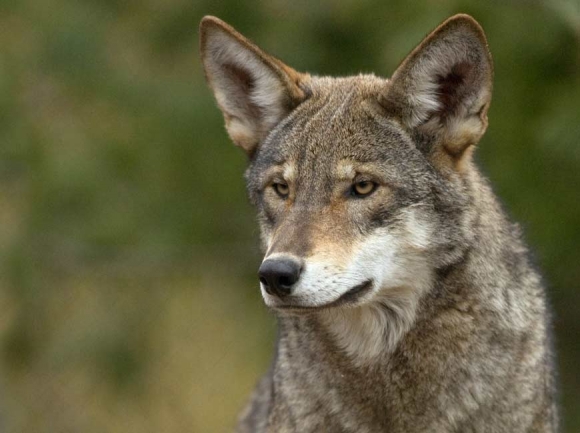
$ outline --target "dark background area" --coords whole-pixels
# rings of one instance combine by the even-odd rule
[[[484,26],[495,62],[495,85],[488,130],[476,155],[512,216],[522,224],[546,281],[554,311],[565,432],[580,432],[580,4],[578,0],[422,1],[395,0],[297,1],[88,0],[82,1],[3,0],[0,7],[0,430],[7,432],[227,432],[257,378],[269,362],[276,322],[262,304],[255,274],[260,261],[257,224],[246,198],[243,179],[245,156],[229,142],[212,96],[205,84],[199,59],[197,26],[203,14],[217,15],[298,70],[324,75],[344,75],[369,72],[388,77],[406,54],[434,27],[453,13],[468,12]]]

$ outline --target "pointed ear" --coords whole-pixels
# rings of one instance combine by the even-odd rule
[[[399,118],[403,125],[425,134],[431,143],[439,143],[452,157],[460,157],[469,146],[477,143],[487,128],[487,111],[491,100],[492,82],[492,62],[483,30],[475,20],[467,15],[455,15],[443,23],[424,39],[401,64],[393,75],[387,88],[381,97],[381,104],[392,114]]]
[[[275,125],[303,100],[307,97],[299,85],[309,77],[295,71],[277,59],[268,55],[224,22],[215,17],[207,16],[201,20],[200,30],[201,54],[207,80],[214,93],[218,104],[224,115],[227,130],[234,143],[242,148],[251,156],[260,142]]]

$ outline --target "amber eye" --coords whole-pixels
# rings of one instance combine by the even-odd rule
[[[274,183],[272,186],[278,195],[283,198],[287,198],[287,197],[289,193],[289,187],[287,184],[283,183]]]
[[[360,197],[365,197],[371,194],[375,189],[377,185],[376,183],[369,181],[361,181],[352,185],[352,189],[351,192],[353,196]]]

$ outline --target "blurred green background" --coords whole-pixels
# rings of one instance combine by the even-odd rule
[[[495,63],[495,88],[488,130],[477,156],[511,214],[522,224],[546,279],[553,305],[566,432],[580,432],[580,3],[576,0],[433,1],[384,0],[308,1],[90,0],[2,0],[0,6],[0,430],[6,432],[227,432],[258,376],[268,365],[276,324],[261,302],[255,274],[260,260],[257,225],[247,201],[242,177],[246,158],[228,140],[212,96],[205,84],[198,54],[197,25],[204,14],[215,14],[297,69],[318,74],[345,75],[372,71],[388,77],[402,58],[439,22],[458,11],[473,14],[486,30]]]

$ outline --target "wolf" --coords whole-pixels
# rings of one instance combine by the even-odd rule
[[[554,362],[546,297],[540,276],[531,264],[519,227],[508,220],[489,184],[474,163],[473,152],[487,127],[492,88],[493,64],[483,30],[471,16],[459,14],[443,22],[404,59],[389,80],[372,75],[332,78],[300,73],[265,52],[218,18],[206,16],[200,25],[201,55],[206,77],[222,112],[229,137],[249,156],[246,178],[249,196],[258,213],[264,259],[258,271],[261,292],[266,305],[276,314],[279,328],[274,360],[240,417],[235,432],[369,432],[409,433],[414,432],[556,432],[558,427]]]

